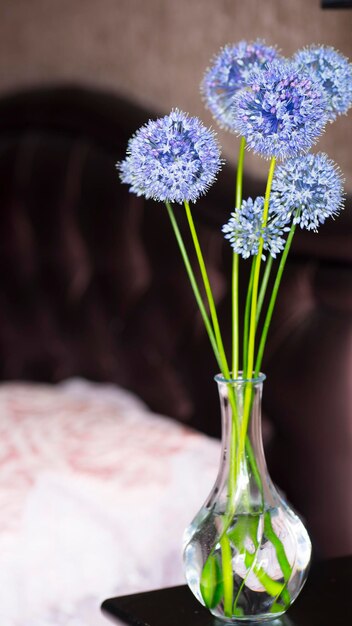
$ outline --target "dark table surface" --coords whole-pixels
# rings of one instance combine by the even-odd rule
[[[313,564],[307,582],[301,593],[286,615],[264,624],[275,626],[352,626],[352,556],[348,556]],[[219,626],[225,623],[217,620],[210,614],[208,610],[201,606],[186,586],[179,586],[160,590],[118,597],[106,600],[102,606],[103,611],[107,616],[114,617],[118,624],[128,624],[134,626]],[[252,622],[252,626],[257,623]]]

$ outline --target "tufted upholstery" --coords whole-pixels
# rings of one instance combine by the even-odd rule
[[[3,380],[20,379],[56,382],[77,375],[93,380],[115,382],[139,394],[155,411],[166,413],[212,435],[220,435],[218,400],[212,376],[216,367],[188,285],[166,213],[160,205],[135,198],[118,181],[114,164],[123,157],[129,135],[148,118],[148,113],[108,94],[72,89],[37,90],[11,96],[0,101],[0,257],[0,375]],[[269,466],[274,478],[307,520],[318,551],[327,556],[352,552],[352,502],[351,498],[352,420],[352,220],[348,209],[340,219],[324,226],[319,235],[298,233],[289,262],[271,332],[263,370],[268,374],[263,406],[268,417],[267,440]],[[233,192],[233,172],[224,171],[207,197],[194,208],[217,299],[227,345],[229,322],[228,280],[231,254],[218,229],[227,218]],[[245,193],[256,194],[261,184],[247,179]]]

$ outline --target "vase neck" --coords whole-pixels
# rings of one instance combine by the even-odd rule
[[[267,471],[262,440],[261,415],[262,394],[264,375],[249,381],[240,379],[231,381],[227,381],[220,377],[216,378],[219,391],[222,420],[222,462],[218,478],[222,485],[227,485],[229,500],[235,502],[237,509],[239,504],[259,508],[264,506],[264,501],[268,500],[272,491],[272,484]]]

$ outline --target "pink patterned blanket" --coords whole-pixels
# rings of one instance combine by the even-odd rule
[[[169,419],[152,414],[139,399],[128,392],[111,385],[99,385],[80,380],[72,380],[56,386],[10,383],[0,384],[0,626],[102,626],[109,623],[100,613],[99,606],[105,597],[183,583],[181,560],[182,532],[202,503],[215,479],[220,450],[218,442],[190,430]]]

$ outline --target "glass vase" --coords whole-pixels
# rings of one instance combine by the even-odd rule
[[[218,618],[228,622],[253,621],[258,622],[272,620],[285,612],[297,597],[307,577],[311,554],[311,543],[307,532],[301,520],[292,510],[272,482],[267,470],[263,449],[261,429],[261,406],[264,375],[260,374],[257,378],[250,380],[239,379],[227,380],[219,375],[215,377],[219,391],[222,420],[222,451],[218,476],[209,497],[184,533],[184,568],[188,585],[198,600]]]

